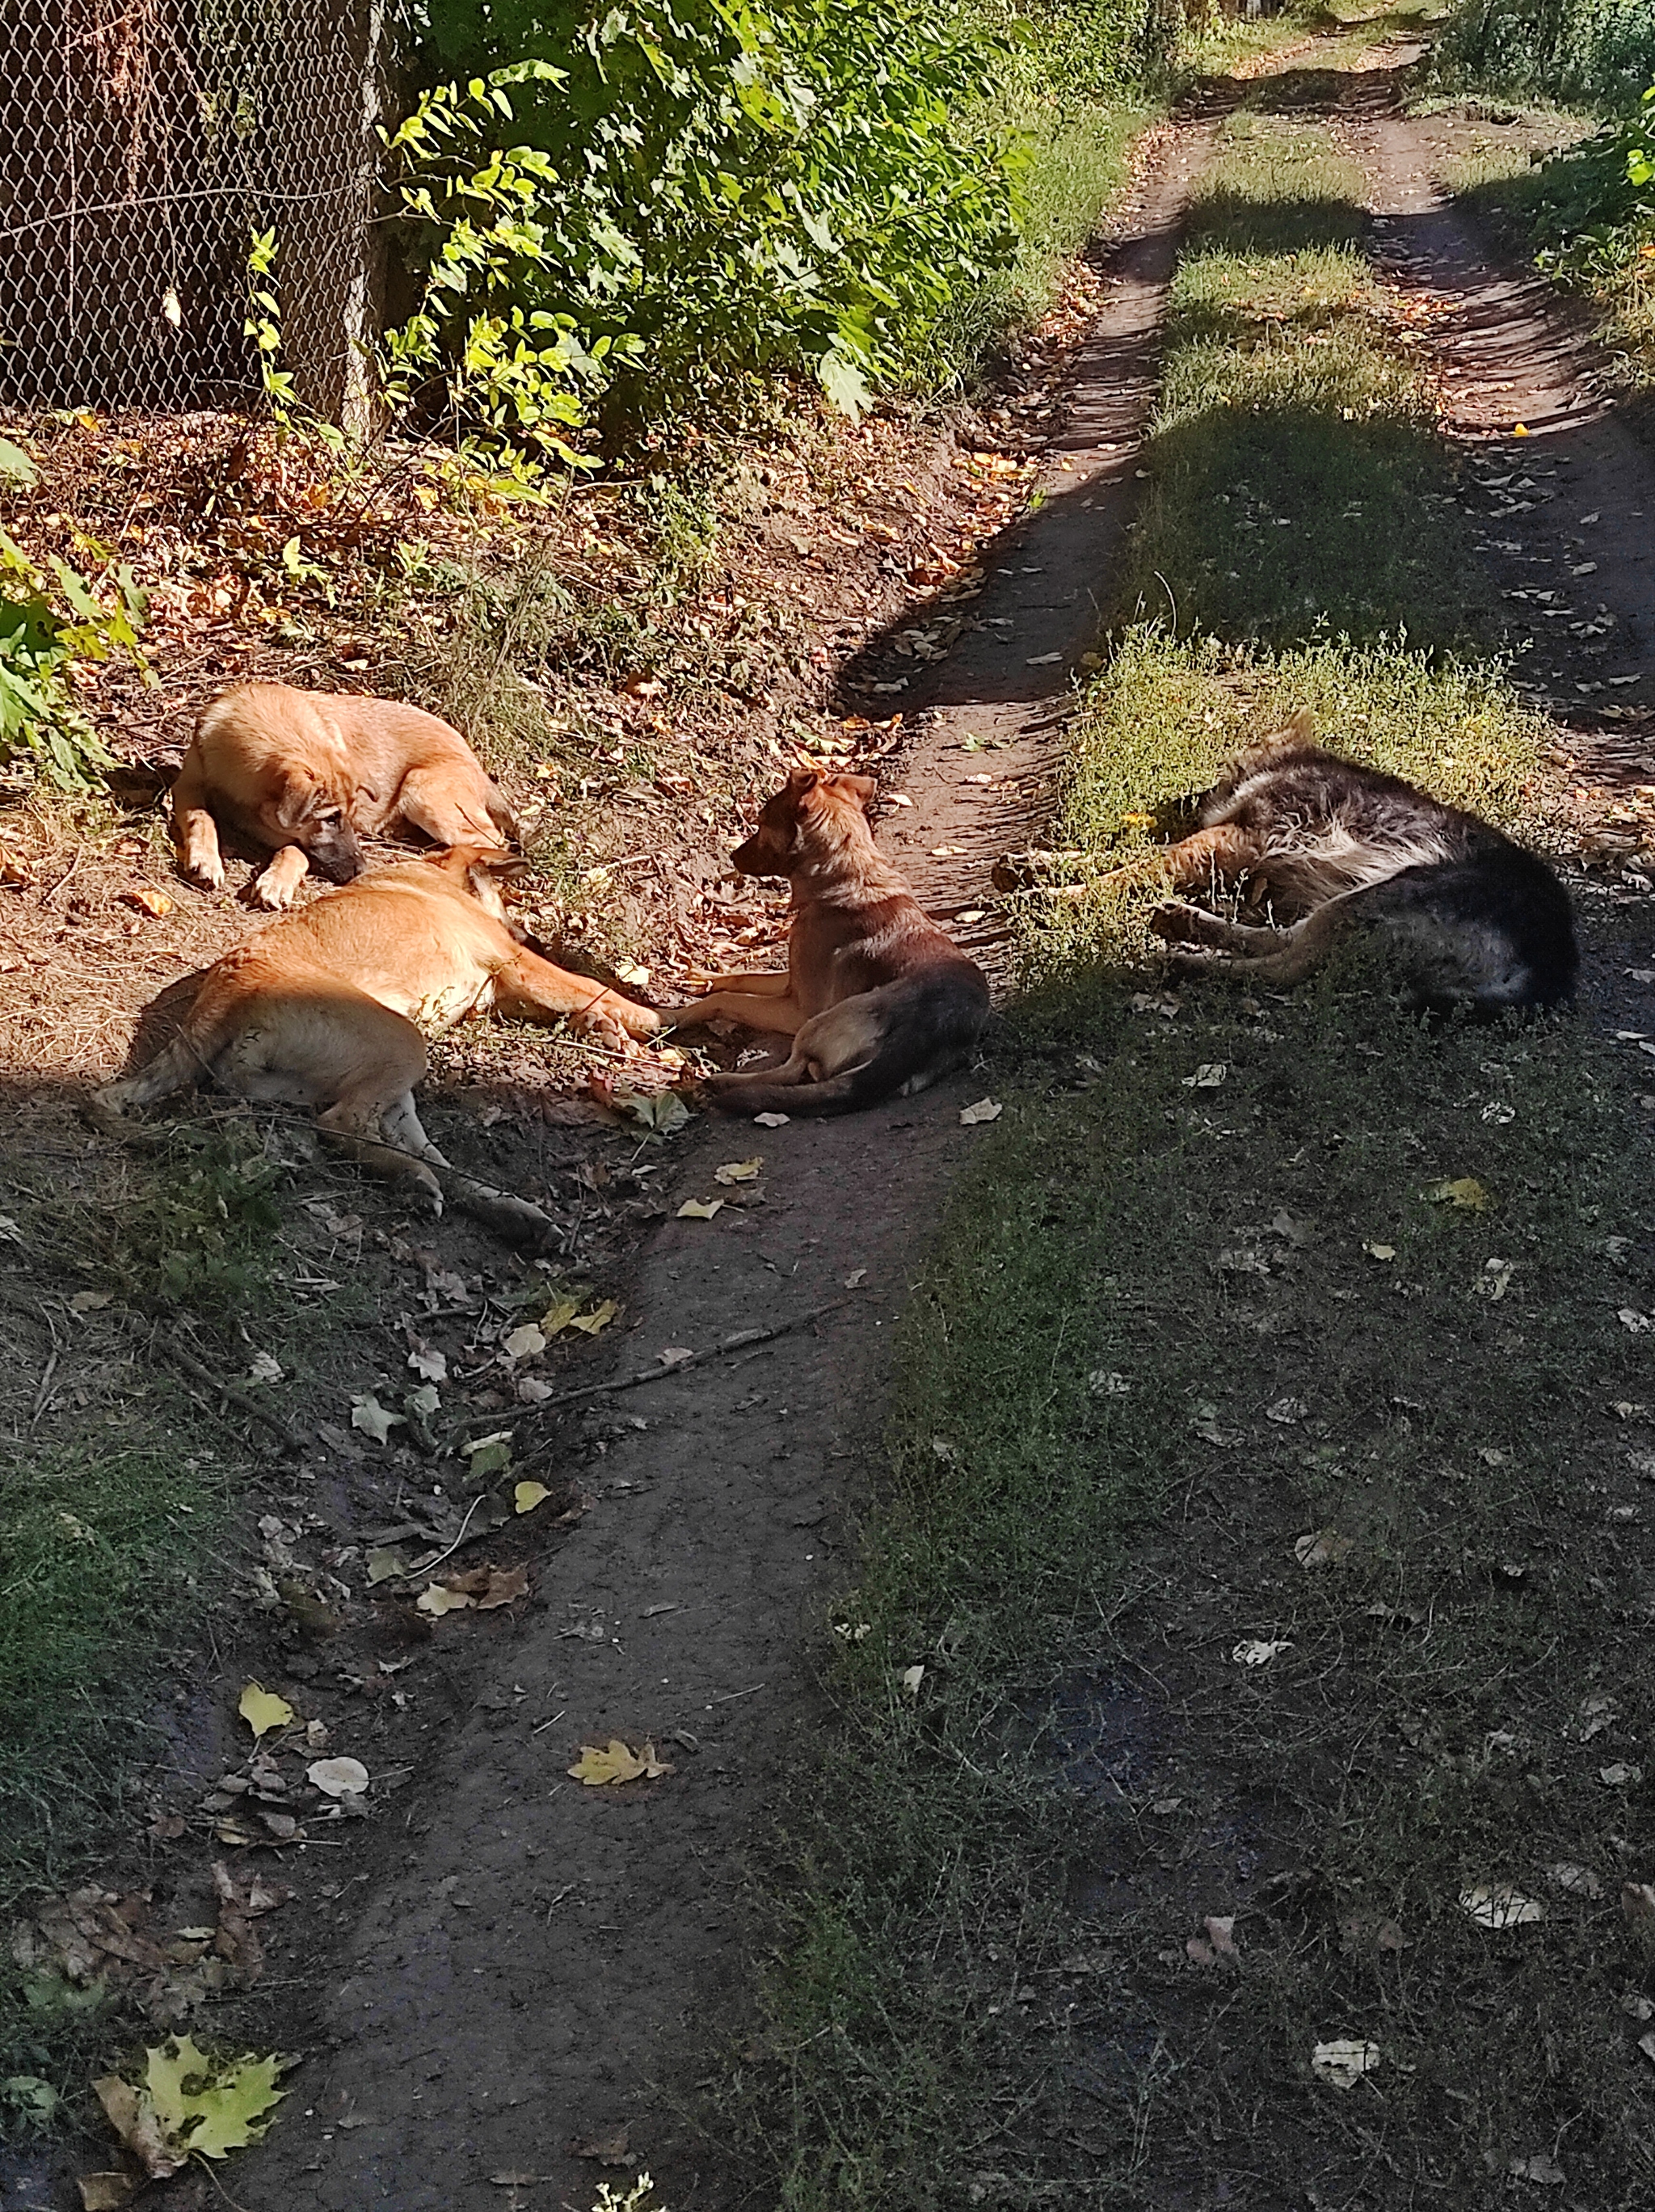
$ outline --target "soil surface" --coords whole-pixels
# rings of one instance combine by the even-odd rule
[[[655,1160],[603,1121],[518,1133],[576,1226],[614,1238],[662,1216],[633,1266],[615,1372],[660,1368],[660,1380],[573,1409],[533,1411],[500,1391],[500,1416],[554,1492],[555,1536],[503,1530],[494,1559],[534,1570],[522,1601],[397,1630],[389,1613],[359,1626],[350,1664],[307,1653],[271,1685],[380,1776],[371,1819],[284,1855],[299,1894],[270,1924],[270,1978],[237,2004],[237,2033],[302,2054],[279,2127],[232,2170],[244,2212],[481,2212],[483,2206],[588,2207],[601,2181],[648,2169],[675,2212],[731,2212],[756,2200],[705,2120],[700,2095],[751,2018],[749,1867],[767,1845],[784,1779],[821,1721],[809,1656],[830,1632],[832,1593],[846,1578],[845,1519],[879,1450],[887,1346],[946,1190],[973,1141],[959,1113],[983,1091],[967,1076],[918,1099],[835,1123],[704,1123]],[[1211,113],[1198,111],[1157,137],[1099,279],[1056,438],[1033,470],[1000,438],[1003,470],[1042,495],[996,541],[979,592],[920,599],[846,644],[846,701],[871,721],[899,702],[919,734],[884,767],[882,841],[925,901],[1010,988],[989,868],[998,855],[1036,838],[1049,806],[1070,684],[1094,644],[1155,381],[1155,337],[1184,198],[1210,143]],[[1369,171],[1376,232],[1394,281],[1432,301],[1425,328],[1500,585],[1536,623],[1525,680],[1567,720],[1583,813],[1620,810],[1603,849],[1628,865],[1643,852],[1655,612],[1648,553],[1655,471],[1601,403],[1575,332],[1531,286],[1503,272],[1432,184],[1452,127],[1404,119],[1395,94],[1399,50],[1344,83],[1337,119]],[[462,1235],[440,1253],[379,1231],[381,1279],[402,1285],[409,1332],[455,1344],[517,1297],[527,1270]],[[296,1455],[294,1515],[339,1542],[372,1540],[350,1489],[364,1451],[345,1436],[330,1451]],[[648,1742],[671,1770],[641,1791],[585,1788],[567,1773],[584,1746]],[[0,2164],[7,2207],[73,2204],[62,2161],[46,2154]],[[197,1789],[233,1756],[222,1714],[181,1720],[177,1764]],[[103,1006],[82,1060],[112,1058],[115,1007]],[[759,1155],[757,1179],[721,1187],[715,1169]],[[712,1219],[676,1218],[683,1200],[726,1199]],[[216,946],[192,940],[166,962],[169,975]],[[191,2176],[167,2201],[220,2201]],[[776,919],[749,908],[748,957]],[[308,1264],[364,1237],[360,1218]],[[167,1911],[188,1911],[189,1883],[174,1879]],[[329,1181],[336,1224],[350,1177]]]

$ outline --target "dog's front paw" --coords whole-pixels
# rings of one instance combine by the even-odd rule
[[[249,884],[245,899],[250,908],[271,912],[285,910],[293,905],[296,886],[271,868],[264,871]]]
[[[184,861],[179,863],[179,872],[184,879],[197,888],[206,891],[219,892],[225,888],[227,875],[221,860]]]

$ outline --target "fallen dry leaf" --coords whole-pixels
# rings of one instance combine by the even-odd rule
[[[911,1696],[917,1697],[923,1682],[926,1670],[924,1663],[912,1665],[903,1671],[901,1678],[903,1689]]]
[[[545,1350],[548,1340],[539,1327],[532,1323],[520,1325],[503,1340],[501,1349],[507,1358],[514,1361],[535,1357]]]
[[[791,1117],[785,1114],[774,1112],[765,1112],[753,1116],[755,1125],[769,1128],[775,1128],[785,1126],[789,1123]]]
[[[187,2035],[145,2050],[142,2079],[135,2086],[112,2075],[93,2085],[116,2132],[152,2179],[162,2179],[178,2172],[194,2155],[215,2160],[257,2141],[265,2131],[283,2093],[275,2086],[284,2063],[276,2056],[209,2056]]]
[[[621,1310],[619,1304],[611,1298],[603,1301],[591,1312],[572,1317],[567,1325],[579,1332],[593,1336],[609,1324]]]
[[[652,1133],[667,1136],[685,1125],[690,1118],[688,1109],[680,1094],[669,1089],[646,1093],[617,1086],[613,1094],[615,1104]]]
[[[137,886],[119,894],[120,902],[150,918],[161,919],[173,910],[173,902],[167,895],[149,886]]]
[[[136,2179],[129,2173],[112,2171],[96,2172],[80,2177],[77,2183],[83,2212],[118,2212],[131,2200],[137,2185]]]
[[[961,1125],[969,1127],[989,1123],[998,1118],[1003,1109],[1002,1103],[988,1097],[960,1111],[959,1119]]]
[[[658,1759],[652,1741],[646,1741],[641,1751],[635,1753],[618,1737],[603,1747],[583,1746],[579,1760],[566,1771],[586,1786],[627,1784],[641,1778],[653,1779],[675,1771],[670,1765]]]
[[[431,1583],[421,1594],[416,1601],[417,1609],[434,1617],[440,1617],[450,1612],[471,1607],[475,1601],[470,1595],[450,1589],[439,1583]]]
[[[1431,1203],[1446,1203],[1457,1210],[1480,1213],[1488,1211],[1494,1202],[1493,1195],[1477,1178],[1466,1176],[1440,1180],[1425,1187],[1422,1195]]]
[[[1365,1253],[1376,1261],[1388,1262],[1395,1259],[1397,1255],[1397,1248],[1389,1244],[1381,1243],[1365,1243],[1362,1248]]]
[[[572,2138],[567,2147],[570,2155],[617,2167],[633,2166],[637,2162],[628,2146],[629,2123],[601,2133],[594,2133],[585,2139]]]
[[[1233,1648],[1232,1659],[1236,1663],[1249,1667],[1256,1667],[1268,1664],[1283,1651],[1293,1648],[1291,1639],[1266,1640],[1261,1639],[1246,1639]]]
[[[257,1680],[250,1680],[244,1687],[238,1704],[238,1713],[248,1723],[257,1739],[289,1724],[296,1718],[294,1710],[284,1698],[267,1692]]]
[[[1655,1885],[1629,1882],[1623,1883],[1621,1893],[1622,1912],[1630,1929],[1647,1948],[1655,1953]]]
[[[105,1308],[112,1304],[112,1293],[87,1291],[75,1294],[68,1302],[68,1310],[77,1316]]]
[[[1526,2158],[1512,2160],[1508,2170],[1513,2177],[1546,2185],[1560,2185],[1567,2180],[1564,2171],[1555,2160],[1545,2154],[1537,2154]]]
[[[336,1798],[359,1796],[367,1791],[370,1780],[368,1771],[360,1761],[349,1757],[336,1757],[316,1760],[306,1768],[306,1777],[310,1783],[325,1795]]]
[[[1341,2090],[1349,2090],[1367,2074],[1374,2071],[1382,2061],[1379,2045],[1370,2041],[1355,2039],[1339,2039],[1315,2045],[1311,2057],[1312,2071],[1321,2080]]]
[[[1227,1080],[1228,1070],[1227,1063],[1201,1063],[1191,1076],[1181,1079],[1183,1087],[1199,1088],[1218,1088]]]
[[[421,1346],[409,1353],[407,1364],[425,1382],[439,1384],[446,1382],[448,1370],[446,1355],[439,1349]]]
[[[756,1180],[761,1172],[763,1164],[762,1156],[755,1155],[743,1161],[724,1164],[714,1169],[714,1181],[721,1185],[743,1184]]]
[[[380,1404],[372,1393],[360,1395],[353,1399],[350,1422],[352,1426],[382,1444],[388,1441],[391,1427],[404,1423],[405,1417],[402,1413],[390,1412]]]
[[[547,1486],[533,1480],[524,1480],[516,1483],[513,1491],[513,1511],[519,1516],[529,1514],[552,1494]]]
[[[476,1601],[478,1610],[497,1609],[525,1597],[529,1593],[529,1573],[526,1566],[519,1565],[512,1569],[488,1568],[484,1586]]]
[[[708,1200],[690,1200],[685,1201],[677,1210],[677,1218],[712,1220],[727,1202],[719,1197]]]
[[[1458,1900],[1462,1909],[1479,1925],[1494,1930],[1539,1922],[1547,1916],[1544,1905],[1524,1895],[1509,1884],[1493,1885],[1485,1883],[1462,1889]]]
[[[1599,1779],[1606,1787],[1617,1788],[1628,1786],[1641,1781],[1643,1771],[1640,1765],[1623,1761],[1616,1761],[1599,1770]]]
[[[248,1380],[254,1382],[276,1383],[284,1380],[284,1371],[280,1363],[270,1354],[262,1351],[255,1354],[248,1370]]]
[[[1348,1557],[1353,1547],[1353,1540],[1332,1528],[1325,1528],[1297,1538],[1294,1546],[1294,1554],[1298,1565],[1307,1569],[1317,1569],[1338,1564]]]

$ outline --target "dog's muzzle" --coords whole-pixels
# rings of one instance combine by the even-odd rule
[[[361,848],[354,835],[347,835],[313,843],[307,848],[307,856],[313,869],[334,884],[345,884],[355,879],[362,872],[365,858]]]

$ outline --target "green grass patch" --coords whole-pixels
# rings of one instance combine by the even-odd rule
[[[1609,1516],[1641,1512],[1648,1359],[1618,1315],[1655,1301],[1626,1073],[1568,1026],[1435,1036],[1399,1015],[1380,981],[1349,969],[1293,1000],[1247,1008],[1218,988],[1183,991],[1176,1018],[1131,1007],[1148,979],[1109,971],[1030,1009],[994,1085],[1007,1109],[959,1192],[906,1323],[892,1463],[831,1638],[839,1718],[806,1846],[792,1947],[772,1997],[793,2158],[783,2203],[804,2208],[1034,2203],[1037,2185],[1085,2180],[1102,2202],[1156,2204],[1172,2178],[1214,2179],[1237,2135],[1266,2186],[1360,2179],[1366,2116],[1310,2078],[1312,2045],[1344,2033],[1374,2038],[1386,2057],[1385,2125],[1410,2173],[1479,2186],[1484,2142],[1541,2153],[1562,2129],[1608,2204],[1648,2177],[1634,2059],[1616,2007],[1628,1973],[1615,1901],[1623,1868],[1643,1878],[1646,1784],[1601,1781],[1655,1719],[1638,1566]],[[1203,1912],[1242,1911],[1246,1989],[1200,1984],[1182,1953]],[[1487,1880],[1549,1901],[1547,1925],[1494,1939],[1457,1901]],[[1323,1577],[1295,1565],[1294,1539],[1331,1527],[1355,1548]],[[1077,1712],[1138,1706],[1137,1750],[1076,1726]],[[1487,1215],[1430,1200],[1436,1182],[1469,1176],[1490,1194]],[[1241,1670],[1228,1656],[1247,1637],[1288,1642],[1273,1669]],[[1560,1895],[1546,1868],[1585,1865],[1609,1903]],[[1403,1931],[1397,1954],[1341,1936],[1361,1916]],[[1591,1698],[1608,1699],[1615,1732],[1582,1740]],[[1263,1856],[1274,1888],[1237,1878],[1236,1849]]]
[[[1152,477],[1117,609],[1123,617],[1164,616],[1178,629],[1283,647],[1321,637],[1402,641],[1435,648],[1488,638],[1494,602],[1476,577],[1470,521],[1455,506],[1455,468],[1435,433],[1435,398],[1416,366],[1393,301],[1362,256],[1361,180],[1320,124],[1247,109],[1228,121],[1218,158],[1197,191],[1170,303],[1162,387],[1148,447]]]

